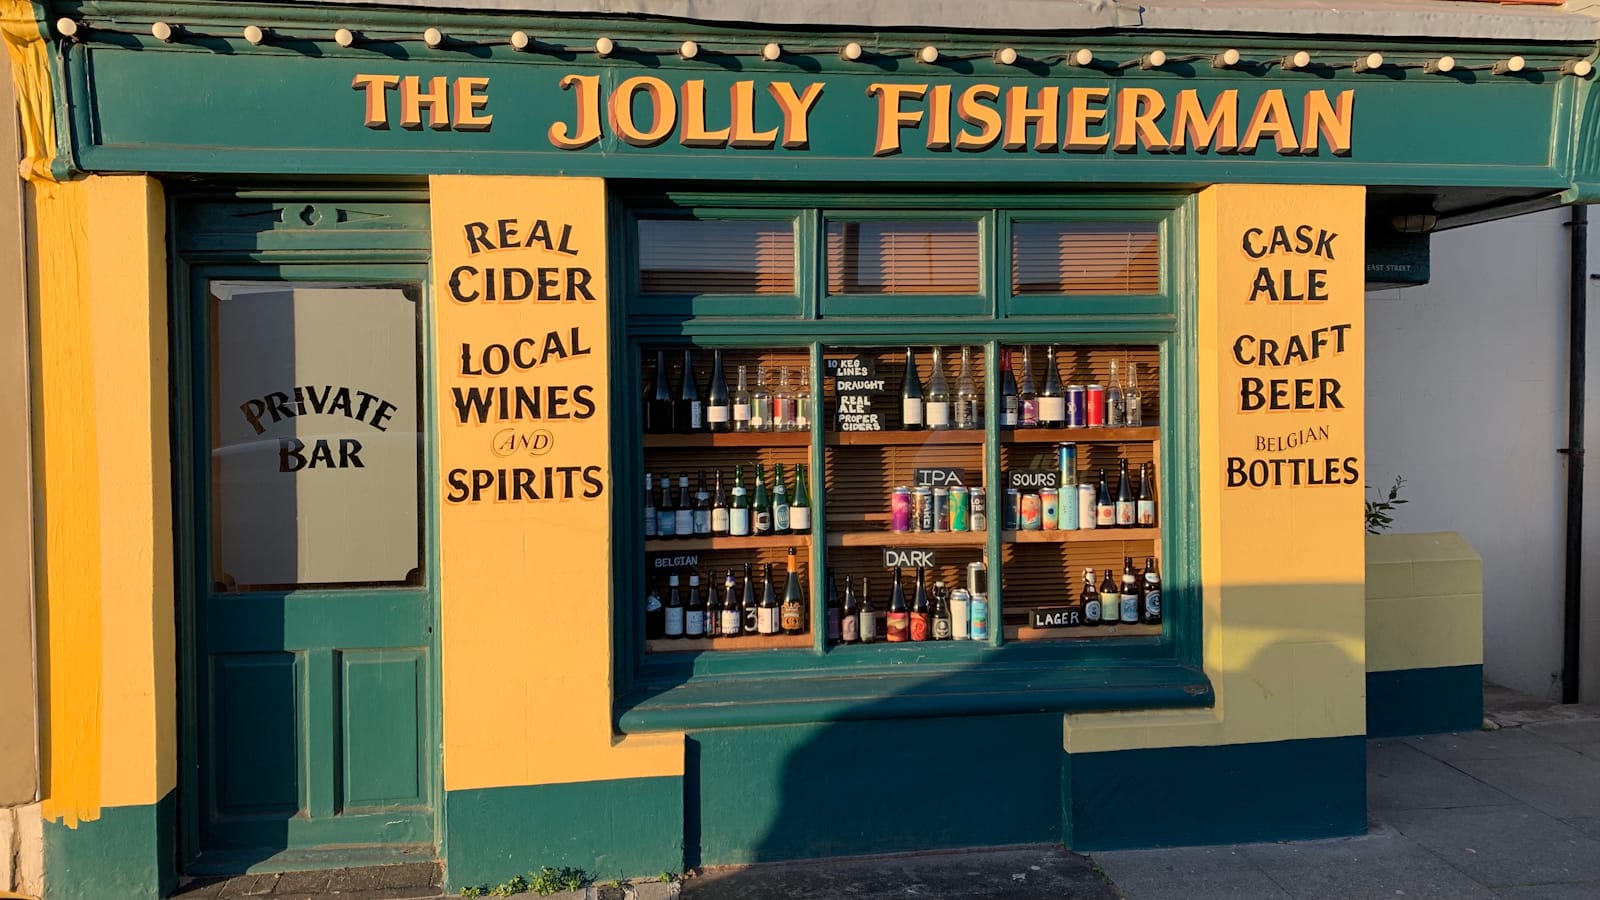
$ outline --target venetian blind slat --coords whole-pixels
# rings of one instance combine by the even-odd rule
[[[827,230],[827,277],[829,294],[976,294],[980,288],[980,249],[977,222],[913,223],[830,221]]]
[[[1014,294],[1073,295],[1144,295],[1161,293],[1161,241],[1156,223],[1061,223],[1017,222],[1012,227],[1012,290]]]
[[[709,294],[795,294],[795,237],[792,223],[785,220],[708,221],[672,219],[638,221],[639,287],[642,294],[692,295]]]

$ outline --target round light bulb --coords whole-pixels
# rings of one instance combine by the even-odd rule
[[[1508,72],[1517,73],[1523,71],[1526,65],[1526,60],[1521,55],[1509,57],[1505,62],[1505,67]]]
[[[434,26],[426,29],[423,36],[424,42],[429,48],[438,48],[444,43],[445,37],[442,31]]]
[[[1363,60],[1365,69],[1370,70],[1380,69],[1384,64],[1384,58],[1382,54],[1378,52],[1373,52],[1366,55]]]
[[[335,41],[339,46],[348,48],[354,45],[357,40],[353,31],[347,28],[338,28],[334,34]]]
[[[863,47],[857,42],[852,41],[846,44],[841,50],[840,57],[847,61],[855,61],[860,59],[863,54]]]
[[[1570,61],[1562,66],[1563,73],[1577,77],[1582,78],[1588,77],[1593,71],[1593,65],[1589,60],[1583,59]]]
[[[153,37],[163,42],[170,42],[174,39],[175,28],[167,22],[162,21],[158,21],[152,24],[150,31]]]
[[[526,51],[531,44],[531,38],[526,31],[519,30],[513,32],[510,37],[509,42],[513,49],[519,51]]]
[[[761,57],[767,61],[777,61],[781,56],[783,51],[781,45],[776,42],[769,42],[761,49]]]
[[[597,55],[603,58],[608,57],[615,51],[615,44],[613,40],[607,37],[599,37],[595,43],[595,51]]]
[[[932,45],[928,45],[921,48],[918,55],[919,60],[926,64],[931,64],[935,63],[939,60],[940,54],[936,46]]]
[[[1424,67],[1424,71],[1428,73],[1448,74],[1456,67],[1456,62],[1453,56],[1445,55],[1427,62]]]
[[[266,35],[263,29],[255,25],[250,25],[243,29],[243,37],[248,43],[259,46],[265,42]]]
[[[1069,64],[1079,67],[1088,67],[1094,60],[1094,53],[1085,47],[1076,51],[1069,59]]]
[[[1225,50],[1221,53],[1213,57],[1213,64],[1225,68],[1230,68],[1238,65],[1242,58],[1240,52],[1236,49],[1230,48]]]
[[[995,61],[1004,65],[1015,65],[1019,57],[1017,52],[1014,48],[1006,47],[997,51],[994,57]]]
[[[1310,64],[1311,58],[1309,53],[1305,51],[1299,51],[1284,57],[1282,61],[1282,68],[1289,70],[1303,69]]]
[[[681,58],[686,60],[693,59],[699,54],[699,46],[696,41],[686,40],[680,46],[678,52]]]
[[[1141,67],[1147,69],[1154,69],[1159,68],[1165,65],[1167,61],[1167,54],[1163,51],[1158,49],[1145,54],[1141,61]]]
[[[81,27],[77,21],[68,17],[62,17],[55,21],[55,31],[59,36],[67,38],[72,38],[78,35]]]

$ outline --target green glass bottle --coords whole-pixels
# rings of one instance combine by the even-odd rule
[[[793,533],[802,534],[809,533],[811,529],[811,503],[805,463],[796,464],[795,487],[789,514],[789,527]]]
[[[756,479],[752,509],[753,534],[760,536],[773,534],[773,525],[772,502],[766,486],[764,464],[756,463]]]

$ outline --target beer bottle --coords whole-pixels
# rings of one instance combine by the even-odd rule
[[[828,573],[825,603],[826,627],[825,640],[830,643],[839,643],[842,638],[842,611],[835,578],[831,568]]]
[[[751,514],[753,534],[759,536],[772,534],[773,530],[772,504],[766,486],[764,467],[759,461],[756,465],[756,480]]]
[[[859,615],[859,639],[861,644],[870,644],[876,641],[878,633],[877,629],[876,612],[871,600],[869,579],[863,575],[860,598]]]
[[[1102,601],[1095,584],[1095,571],[1091,566],[1084,570],[1082,593],[1083,613],[1083,621],[1086,626],[1097,626],[1101,624],[1102,614]]]
[[[935,586],[932,616],[932,636],[934,640],[940,641],[951,640],[953,636],[952,621],[952,614],[949,606],[946,586],[941,582]]]
[[[731,507],[729,497],[725,491],[720,469],[715,472],[715,483],[714,492],[711,499],[711,510],[710,514],[711,534],[715,536],[725,536],[729,534],[731,529]]]
[[[675,533],[680,538],[692,538],[695,533],[694,504],[690,491],[687,472],[680,472],[679,481],[679,495],[675,508]]]
[[[706,419],[707,429],[712,432],[729,432],[732,427],[732,400],[729,393],[723,365],[722,350],[714,350],[713,367],[711,377],[707,392]]]
[[[645,635],[648,640],[662,639],[665,634],[665,610],[659,589],[659,578],[649,578],[650,582],[645,599]]]
[[[921,430],[925,423],[925,408],[924,397],[913,349],[908,347],[906,353],[905,373],[902,388],[902,428],[906,430]]]
[[[1113,576],[1113,570],[1107,567],[1099,590],[1101,605],[1101,620],[1104,625],[1116,625],[1119,621],[1119,602],[1120,596],[1117,583]]]
[[[1137,372],[1138,368],[1137,361],[1129,364],[1129,375],[1127,387],[1124,393],[1124,401],[1126,408],[1126,423],[1128,427],[1142,427],[1142,394],[1138,384]]]
[[[799,462],[795,467],[795,489],[789,510],[789,528],[793,533],[808,534],[811,530],[810,514],[811,506],[805,464]]]
[[[773,430],[787,432],[795,429],[796,413],[796,398],[790,382],[790,369],[784,365],[780,370],[778,386],[774,396],[774,413]]]
[[[1151,477],[1153,473],[1153,463],[1142,463],[1140,470],[1140,481],[1138,495],[1136,503],[1136,517],[1137,525],[1141,527],[1153,527],[1156,523],[1156,506],[1151,487]]]
[[[1038,423],[1040,427],[1051,428],[1062,428],[1067,426],[1067,397],[1060,378],[1055,356],[1055,348],[1052,344],[1047,350],[1046,369],[1044,387],[1038,397]]]
[[[781,606],[774,591],[772,579],[772,563],[764,563],[763,568],[763,584],[761,601],[758,608],[757,623],[757,633],[764,635],[774,635],[779,633],[781,622]]]
[[[644,428],[645,433],[670,433],[673,429],[673,417],[674,407],[664,350],[658,349],[655,371],[655,379],[652,393],[645,403]]]
[[[739,365],[737,371],[737,386],[731,402],[732,410],[732,430],[736,432],[745,432],[753,430],[751,424],[753,409],[752,397],[747,387],[746,365]]]
[[[794,426],[795,430],[809,431],[811,419],[810,412],[812,394],[810,390],[809,367],[803,365],[800,370],[799,383],[795,396],[795,417]]]
[[[1143,594],[1140,613],[1140,622],[1149,625],[1160,625],[1162,621],[1162,601],[1161,580],[1153,557],[1147,557],[1143,577]]]
[[[1021,383],[1018,396],[1019,404],[1019,427],[1030,428],[1039,426],[1039,403],[1032,372],[1031,355],[1031,345],[1023,347],[1023,367]]]
[[[664,637],[668,639],[677,639],[684,637],[685,619],[685,613],[683,600],[680,591],[680,576],[675,572],[669,576],[669,591],[665,606],[665,618]]]
[[[745,562],[744,567],[744,581],[741,608],[742,624],[741,633],[749,635],[758,633],[759,619],[758,608],[753,579],[753,563]]]
[[[943,372],[941,348],[935,345],[932,349],[933,368],[928,387],[928,394],[925,412],[928,428],[932,430],[944,430],[952,428],[952,398]]]
[[[847,575],[845,593],[842,612],[840,639],[842,643],[849,644],[857,643],[861,638],[861,606],[854,589],[852,581]]]
[[[749,497],[744,486],[742,465],[736,465],[735,478],[729,510],[729,526],[728,535],[733,536],[750,536],[752,527]]]
[[[1096,497],[1096,528],[1102,528],[1116,527],[1116,508],[1109,489],[1105,468],[1100,468],[1099,473],[1099,479]]]
[[[798,572],[798,559],[795,547],[789,547],[787,558],[787,576],[781,608],[781,627],[784,632],[791,635],[803,634],[805,620],[804,605]]]
[[[689,577],[689,592],[684,611],[684,626],[683,633],[686,638],[696,638],[706,636],[706,602],[700,591],[700,577],[698,571],[691,569]]]
[[[693,519],[693,532],[695,536],[709,536],[712,532],[712,512],[711,497],[707,487],[705,470],[701,469],[698,474],[697,489],[694,496]]]
[[[906,642],[909,636],[909,612],[906,603],[901,582],[902,572],[901,567],[895,567],[891,588],[891,597],[887,615],[887,641],[892,642]]]
[[[1140,594],[1137,575],[1134,569],[1131,557],[1125,557],[1125,565],[1121,583],[1121,589],[1119,597],[1120,605],[1120,622],[1124,624],[1137,624],[1139,620]]]
[[[1020,419],[1020,403],[1017,384],[1012,367],[1012,351],[1004,348],[1001,352],[1001,385],[1000,428],[1016,429]]]
[[[1122,528],[1128,528],[1136,526],[1136,502],[1129,475],[1127,459],[1120,459],[1119,484],[1115,504],[1115,512],[1116,526]]]
[[[692,352],[685,348],[680,387],[674,410],[674,420],[677,432],[694,433],[704,429],[704,405],[692,367]]]
[[[651,473],[647,472],[644,475],[644,535],[647,540],[658,535],[657,507],[652,477]]]
[[[921,566],[915,568],[916,587],[909,619],[911,640],[916,641],[926,641],[930,638],[931,624],[931,613],[928,596],[926,592],[924,570]]]
[[[788,534],[790,530],[791,511],[786,482],[784,467],[781,462],[775,465],[775,477],[772,498],[773,520],[773,534]]]
[[[676,512],[672,500],[671,478],[669,473],[661,473],[660,478],[661,496],[656,506],[657,512],[657,527],[658,537],[665,538],[672,538],[676,536]]]
[[[1106,427],[1125,427],[1127,422],[1125,398],[1119,373],[1117,360],[1113,359],[1110,362],[1110,381],[1105,393],[1106,415]]]
[[[706,598],[704,618],[704,637],[714,638],[720,635],[722,602],[717,589],[718,580],[714,571],[707,569],[706,574]]]
[[[956,428],[969,430],[979,428],[981,402],[976,384],[972,374],[971,363],[971,347],[962,346],[961,368],[957,388],[954,412],[954,424]]]
[[[742,610],[736,592],[735,574],[733,570],[726,570],[723,595],[724,601],[720,614],[719,635],[726,637],[738,637],[743,627]]]
[[[774,405],[772,396],[767,387],[764,366],[757,365],[756,385],[751,393],[752,407],[750,426],[752,431],[763,432],[772,431],[774,427]]]

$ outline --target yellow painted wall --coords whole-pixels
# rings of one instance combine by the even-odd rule
[[[176,700],[168,405],[164,203],[158,182],[142,176],[109,176],[62,183],[35,183],[30,190],[30,293],[36,298],[31,325],[34,361],[35,459],[47,461],[36,472],[38,598],[45,754],[44,815],[70,823],[97,818],[101,807],[152,804],[176,783]]]
[[[1461,535],[1453,532],[1428,533],[1371,535],[1367,536],[1366,627],[1367,668],[1370,672],[1483,664],[1483,605],[1481,557]]]
[[[685,741],[680,733],[617,738],[611,725],[613,601],[610,572],[612,515],[622,504],[612,495],[609,438],[608,315],[605,185],[595,178],[436,176],[430,182],[439,396],[441,647],[445,787],[450,790],[683,774]],[[460,421],[456,390],[566,387],[571,397],[584,384],[596,408],[588,418],[576,418],[580,405],[569,401],[564,408],[573,418],[515,422]],[[572,328],[588,353],[494,374],[476,374],[501,346],[531,362],[553,331],[570,353]],[[497,481],[474,503],[454,479],[531,467],[534,498],[515,499],[514,483],[502,501]],[[515,302],[489,301],[483,279],[487,271],[525,270],[533,280],[533,297]],[[575,475],[574,497],[566,497],[564,478],[557,476],[556,500],[546,496],[546,466],[587,468],[600,489]],[[550,278],[543,293],[558,300],[540,302],[538,282]]]
[[[1064,741],[1068,753],[1275,741],[1365,734],[1364,449],[1364,189],[1360,187],[1216,185],[1201,192],[1198,205],[1198,416],[1204,667],[1216,691],[1216,704],[1211,710],[1074,715],[1066,717]],[[1300,411],[1242,410],[1242,378],[1335,378],[1342,407]],[[1341,485],[1228,486],[1229,459],[1338,459]],[[1242,335],[1288,342],[1297,333],[1304,344],[1316,329],[1344,325],[1344,352],[1321,346],[1318,358],[1267,368],[1238,364],[1233,348]],[[1318,231],[1338,234],[1326,246],[1334,258],[1280,251],[1254,259],[1243,246],[1250,228],[1267,230],[1251,251],[1270,246],[1271,228],[1287,225],[1290,251],[1296,249],[1298,225],[1311,225],[1313,252]],[[1327,300],[1282,302],[1252,291],[1264,266],[1283,296],[1285,269],[1301,292],[1312,269],[1325,270]],[[1288,449],[1287,436],[1308,430],[1321,439]],[[1344,461],[1352,458],[1357,477],[1349,478]],[[1247,340],[1244,355],[1253,359],[1257,346]]]

